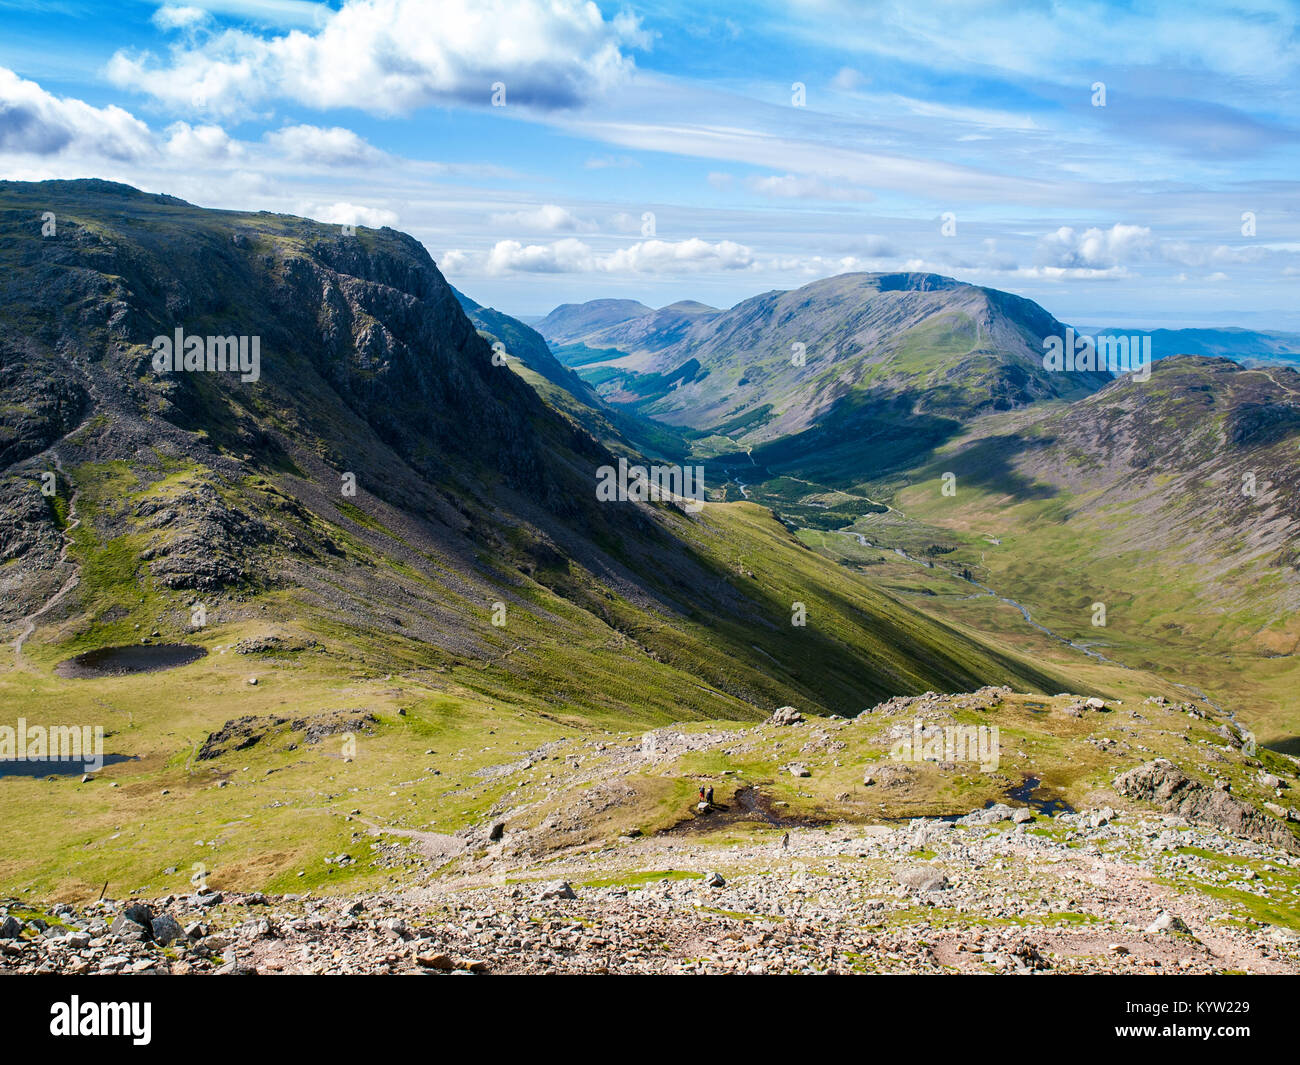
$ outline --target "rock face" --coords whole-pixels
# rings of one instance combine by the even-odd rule
[[[1128,797],[1153,802],[1168,812],[1248,838],[1269,842],[1294,854],[1300,854],[1300,842],[1293,833],[1252,806],[1233,797],[1225,791],[1199,784],[1167,759],[1155,759],[1118,776],[1113,783],[1119,793]]]

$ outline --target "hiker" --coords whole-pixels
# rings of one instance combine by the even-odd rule
[[[700,786],[698,790],[698,795],[700,803],[705,801],[705,790],[704,786]]]
[[[705,802],[711,806],[713,803],[714,790],[712,786],[710,786],[706,789],[705,796]]]

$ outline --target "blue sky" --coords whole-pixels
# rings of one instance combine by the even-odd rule
[[[1049,3],[1003,0],[594,3],[577,0],[269,0],[175,4],[0,0],[0,177],[107,177],[211,207],[303,213],[326,221],[398,226],[422,240],[449,278],[476,299],[516,314],[541,314],[558,303],[618,295],[660,305],[686,297],[725,307],[750,295],[849,270],[928,270],[1023,294],[1079,324],[1300,326],[1300,3],[1260,0],[1231,3]]]

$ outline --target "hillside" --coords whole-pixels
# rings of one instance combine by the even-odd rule
[[[7,797],[26,813],[7,822],[0,879],[82,890],[107,878],[140,876],[171,849],[231,818],[232,808],[207,802],[208,768],[198,754],[225,734],[257,742],[290,724],[363,735],[359,777],[370,781],[443,745],[477,752],[469,763],[445,764],[425,801],[440,824],[473,823],[479,805],[453,798],[490,759],[483,735],[526,746],[560,728],[582,731],[697,718],[755,719],[786,703],[847,715],[890,695],[1003,683],[1041,692],[1071,688],[1069,668],[1038,664],[919,611],[805,547],[760,507],[709,503],[696,515],[666,504],[596,502],[595,469],[613,456],[493,355],[421,245],[394,230],[340,229],[286,216],[209,211],[105,182],[0,184],[0,340],[4,618],[14,655],[0,678],[0,699],[34,722],[103,722],[111,753],[133,759],[111,769],[149,826],[133,848],[87,852],[68,865],[65,848],[122,818],[92,785],[6,779]],[[276,881],[328,844],[313,833],[315,797],[284,798],[281,775],[253,788],[239,807],[257,828],[223,857],[253,883]],[[189,336],[259,336],[257,380],[229,372],[154,372],[151,342],[180,328]],[[107,647],[183,643],[208,653],[168,675],[77,677],[56,663]],[[22,825],[55,809],[69,833],[27,833]],[[320,788],[328,765],[309,758],[294,774]],[[40,237],[41,211],[57,213],[58,237]],[[158,819],[153,805],[163,787],[169,816]]]
[[[988,583],[1031,606],[1037,620],[1132,665],[1167,670],[1239,709],[1266,741],[1294,750],[1300,725],[1290,704],[1300,640],[1300,562],[1295,545],[1300,522],[1300,374],[1288,368],[1248,369],[1228,360],[1181,355],[1160,360],[1148,382],[1120,381],[1070,406],[979,422],[911,478],[915,483],[895,496],[896,507],[910,519],[943,531],[953,565],[968,565]],[[957,494],[944,498],[938,481],[946,470],[956,474]],[[1093,602],[1108,604],[1104,629],[1090,623]]]

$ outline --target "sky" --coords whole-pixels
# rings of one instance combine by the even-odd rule
[[[0,0],[0,179],[103,177],[215,208],[299,214],[329,222],[400,228],[421,240],[449,280],[478,301],[526,317],[589,298],[634,298],[656,307],[687,298],[719,306],[847,271],[930,271],[1034,298],[1063,321],[1111,326],[1300,328],[1300,1],[1049,3],[1038,0],[825,0],[597,3],[580,0],[218,0],[180,4],[67,0]]]

